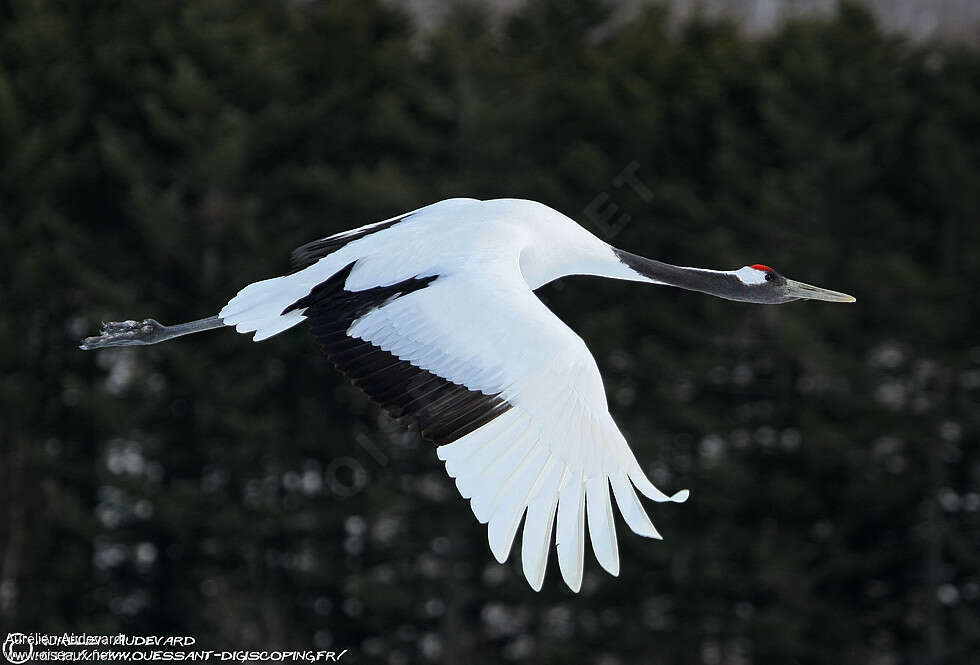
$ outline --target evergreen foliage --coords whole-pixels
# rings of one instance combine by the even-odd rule
[[[618,25],[597,0],[532,2],[498,30],[478,9],[464,9],[424,42],[387,3],[217,0],[137,3],[12,0],[0,4],[0,508],[0,628],[22,631],[195,635],[204,648],[351,649],[356,662],[715,663],[974,663],[980,648],[980,224],[980,52],[962,47],[916,46],[881,33],[866,13],[846,5],[832,21],[795,21],[767,38],[749,39],[730,24],[697,21],[675,29],[656,8]],[[611,579],[590,559],[580,596],[563,588],[553,555],[543,592],[529,591],[515,555],[502,567],[491,560],[485,536],[427,444],[396,427],[327,364],[309,335],[294,331],[259,345],[225,330],[148,348],[82,353],[74,345],[102,321],[151,316],[168,323],[213,315],[243,284],[287,270],[289,250],[307,241],[450,196],[535,198],[569,214],[627,250],[676,263],[729,269],[762,261],[797,279],[855,294],[857,305],[753,306],[673,290],[578,278],[547,286],[540,295],[590,345],[604,374],[612,411],[642,463],[664,490],[693,489],[688,504],[653,509],[662,544],[620,530],[622,576]],[[595,225],[587,211],[602,194],[600,210],[631,215],[625,224]],[[630,167],[650,195],[615,180]]]

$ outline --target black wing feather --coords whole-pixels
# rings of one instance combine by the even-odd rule
[[[351,242],[388,228],[406,219],[407,214],[397,218],[372,225],[367,228],[341,235],[337,235],[312,241],[296,249],[292,253],[293,272],[297,272],[312,265],[324,257],[335,252]]]
[[[356,320],[375,308],[427,286],[438,276],[415,278],[387,286],[357,291],[346,291],[345,286],[355,261],[310,291],[309,295],[292,304],[283,311],[303,310],[323,350],[339,370],[402,424],[420,431],[423,437],[439,445],[449,443],[483,426],[512,407],[497,394],[487,394],[456,383],[414,365],[369,342],[349,336],[346,332]],[[294,254],[297,264],[311,265],[328,246],[328,238],[303,247]],[[345,243],[355,238],[347,235]],[[393,220],[388,226],[401,220]]]

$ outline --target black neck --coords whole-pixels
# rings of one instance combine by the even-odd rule
[[[626,266],[645,277],[671,286],[704,293],[728,299],[741,301],[751,297],[748,287],[732,274],[721,272],[676,266],[629,253],[618,249],[614,249],[615,254]]]

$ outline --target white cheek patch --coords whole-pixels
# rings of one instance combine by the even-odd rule
[[[764,283],[765,281],[766,272],[746,266],[732,273],[743,283],[747,285],[756,285]]]

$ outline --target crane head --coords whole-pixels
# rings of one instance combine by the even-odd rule
[[[856,302],[854,296],[814,286],[786,278],[769,266],[761,264],[754,264],[741,268],[733,273],[747,288],[740,300],[759,303],[778,304],[803,299],[819,300],[833,302]]]

